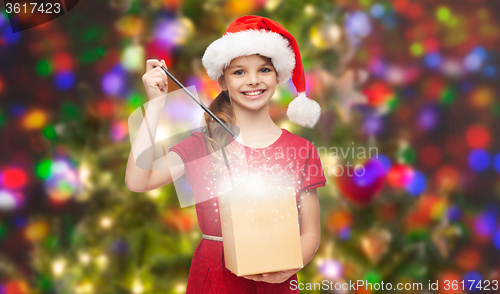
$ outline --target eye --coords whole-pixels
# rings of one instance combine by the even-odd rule
[[[264,72],[266,73],[272,71],[268,68],[264,68],[261,70],[268,70],[266,71]]]
[[[239,75],[238,72],[244,72],[241,70],[237,70],[239,71],[234,72],[234,74]]]

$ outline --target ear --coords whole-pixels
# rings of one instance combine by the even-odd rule
[[[223,91],[226,91],[227,90],[227,86],[226,85],[224,76],[221,76],[218,80],[219,85]]]

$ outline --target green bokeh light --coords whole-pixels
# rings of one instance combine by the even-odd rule
[[[45,248],[52,252],[56,252],[57,248],[58,250],[59,241],[58,237],[55,235],[50,235],[43,240],[43,244]]]
[[[1,240],[7,235],[8,229],[6,224],[4,223],[0,223],[0,240]]]
[[[423,46],[419,43],[415,43],[411,45],[410,50],[411,54],[415,56],[420,56],[422,55],[424,50],[423,51]]]
[[[0,110],[0,127],[3,127],[5,125],[7,118],[7,117],[6,113],[2,110]]]
[[[416,150],[409,146],[405,148],[403,148],[398,150],[398,158],[401,158],[404,162],[408,164],[412,164],[416,161],[417,155]]]
[[[374,271],[370,271],[365,274],[364,279],[366,282],[374,284],[376,283],[380,283],[382,281],[381,278],[380,274]]]
[[[428,240],[428,233],[426,228],[419,227],[414,229],[413,229],[408,233],[407,237],[409,242],[415,242]]]
[[[390,100],[389,98],[388,104],[387,102],[388,107],[391,112],[395,110],[398,107],[400,98],[399,95],[394,95]]]
[[[94,48],[86,50],[79,56],[79,62],[83,63],[87,63],[96,61],[97,60],[101,57],[105,55],[106,51],[103,47],[97,47],[99,48]]]
[[[48,60],[44,59],[45,60],[40,60],[36,65],[36,72],[41,76],[48,76],[52,73],[53,69],[53,67],[52,63]]]
[[[450,18],[451,14],[450,10],[446,7],[440,7],[436,12],[437,19],[444,22]]]
[[[361,6],[366,7],[370,6],[372,2],[371,0],[360,0],[360,2]]]
[[[81,36],[82,40],[87,41],[94,40],[98,40],[102,39],[105,35],[105,31],[103,27],[99,26],[93,26],[95,27],[90,27],[85,30]]]
[[[440,100],[442,104],[447,105],[449,105],[453,103],[455,99],[456,94],[457,95],[455,90],[454,89],[450,87],[446,87],[442,92],[440,96]]]
[[[50,278],[42,274],[41,274],[37,277],[36,281],[37,289],[45,291],[49,291],[53,286]]]
[[[81,107],[71,102],[64,102],[61,107],[62,115],[63,119],[74,120],[80,120],[82,116],[82,114]]]
[[[52,139],[51,140],[56,138],[56,134],[54,126],[50,125],[43,130],[43,136],[48,139]]]
[[[135,92],[131,94],[128,99],[128,103],[129,109],[135,110],[143,104],[142,100],[142,96],[139,93]]]
[[[36,173],[39,178],[44,180],[49,178],[51,174],[51,170],[52,162],[51,160],[43,160],[45,161],[41,161],[36,167]]]

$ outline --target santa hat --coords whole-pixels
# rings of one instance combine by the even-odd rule
[[[291,122],[311,128],[316,124],[320,116],[321,109],[318,103],[312,99],[306,97],[305,92],[306,87],[304,71],[298,45],[293,35],[282,26],[273,20],[264,17],[251,15],[241,17],[232,22],[222,37],[210,44],[203,55],[202,62],[212,80],[217,80],[223,75],[223,71],[233,59],[242,56],[257,54],[270,58],[278,74],[278,83],[285,83],[291,78],[298,95],[288,106],[287,114]]]

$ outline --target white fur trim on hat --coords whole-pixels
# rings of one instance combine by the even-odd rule
[[[321,112],[321,107],[316,101],[306,97],[305,92],[301,92],[291,103],[290,101],[287,111],[287,115],[291,121],[299,125],[311,128],[313,128],[320,116]]]
[[[206,68],[208,74],[212,80],[216,80],[223,75],[223,71],[230,63],[235,58],[255,54],[259,54],[271,58],[274,67],[278,75],[278,83],[286,83],[291,77],[296,62],[294,51],[289,45],[289,41],[278,33],[261,29],[263,30],[248,30],[235,33],[228,33],[211,44],[207,48],[202,59],[203,66]]]

